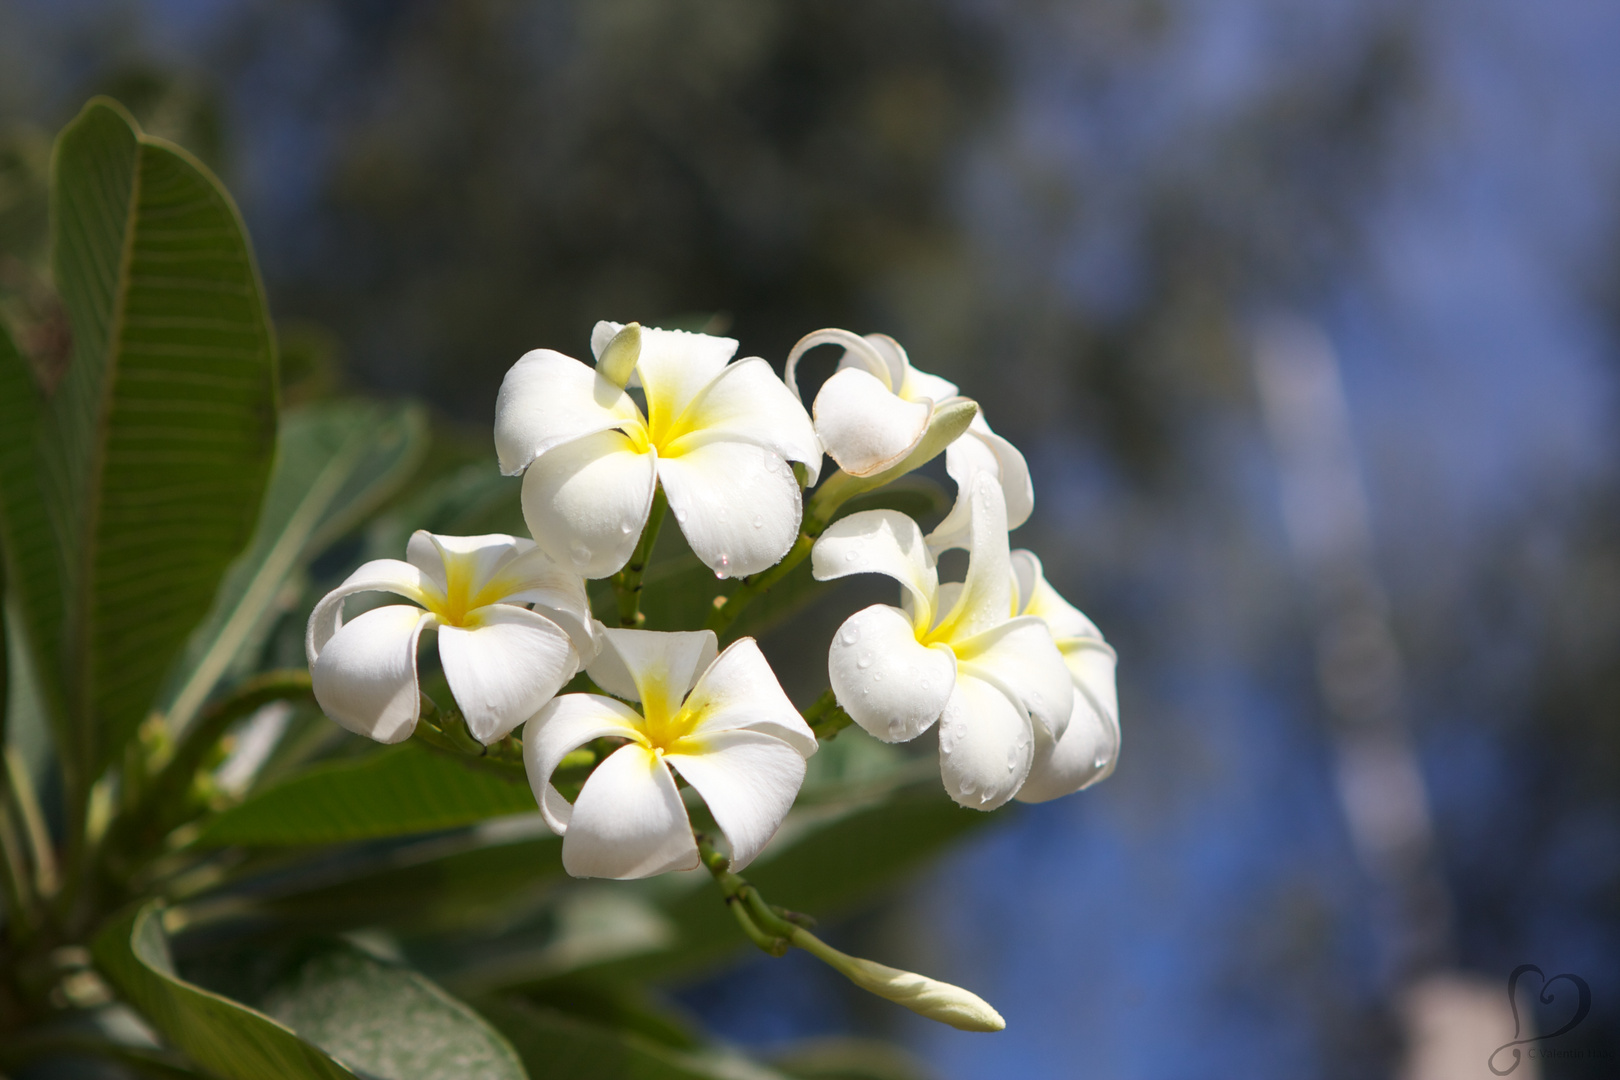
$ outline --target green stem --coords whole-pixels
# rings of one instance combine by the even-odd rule
[[[260,674],[237,685],[230,695],[202,710],[182,738],[169,760],[155,775],[130,810],[113,822],[100,846],[100,863],[112,857],[138,866],[148,852],[160,842],[163,835],[186,819],[186,803],[193,781],[212,750],[233,724],[269,703],[278,700],[313,700],[310,675],[306,669],[280,669]]]
[[[642,535],[627,565],[611,578],[616,596],[621,627],[632,628],[639,626],[644,619],[639,611],[644,578],[668,505],[667,497],[660,483],[655,488],[653,499]]]

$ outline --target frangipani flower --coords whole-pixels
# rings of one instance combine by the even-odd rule
[[[1069,673],[1044,621],[1032,615],[1016,615],[1013,571],[1008,553],[1004,498],[994,478],[980,472],[973,480],[969,570],[963,583],[941,585],[920,528],[907,516],[887,509],[859,512],[832,524],[812,549],[813,575],[822,581],[868,571],[890,575],[904,586],[903,608],[875,604],[849,617],[835,636],[829,654],[829,677],[838,702],[859,725],[885,742],[912,740],[938,721],[942,773],[947,791],[962,805],[987,810],[1001,806],[1021,788],[1031,770],[1037,731],[1053,742],[1062,738],[1072,711],[1073,689]]]
[[[694,553],[720,576],[745,576],[776,564],[796,540],[802,512],[801,491],[789,462],[803,463],[814,483],[822,454],[807,414],[765,361],[756,357],[728,363],[738,345],[733,339],[599,322],[591,339],[597,370],[552,350],[530,351],[507,372],[498,395],[495,438],[501,469],[508,476],[526,471],[521,495],[524,517],[536,541],[552,558],[588,578],[607,577],[623,567],[636,547],[659,483]],[[623,388],[636,378],[645,393],[646,415]]]
[[[815,430],[828,454],[848,474],[867,477],[884,471],[904,460],[921,441],[937,408],[962,398],[955,383],[912,367],[905,351],[893,338],[882,334],[859,336],[845,330],[825,329],[807,335],[792,348],[785,367],[785,381],[797,397],[796,366],[809,349],[827,343],[845,348],[837,371],[822,386],[813,404]],[[973,475],[985,470],[999,482],[1005,497],[1008,528],[1017,528],[1027,520],[1033,508],[1033,492],[1027,465],[1019,450],[992,431],[982,414],[975,416],[967,431],[946,449],[947,472],[958,484],[958,499],[952,511],[928,539],[935,552],[968,545],[968,495]]]
[[[699,866],[699,855],[672,768],[699,793],[730,844],[732,867],[744,868],[770,840],[794,801],[817,743],[814,734],[789,701],[752,638],[742,638],[716,657],[717,639],[711,631],[674,633],[598,628],[606,643],[589,672],[602,688],[641,705],[639,713],[624,702],[600,695],[570,694],[555,698],[530,720],[524,731],[524,758],[530,782],[550,828],[563,837],[563,867],[575,877],[638,878]],[[565,755],[601,736],[627,740],[596,767],[571,805],[550,782]]]
[[[1018,586],[1018,614],[1038,616],[1046,623],[1070,673],[1075,690],[1072,713],[1066,730],[1055,742],[1037,728],[1034,760],[1028,780],[1015,797],[1023,802],[1042,802],[1072,793],[1110,775],[1116,764],[1121,739],[1115,678],[1116,655],[1092,621],[1072,606],[1044,579],[1038,557],[1026,550],[1016,550],[1010,555]]]
[[[305,643],[316,699],[327,715],[348,729],[387,744],[410,738],[419,716],[416,646],[423,629],[437,628],[439,659],[471,733],[486,745],[501,738],[534,713],[598,651],[582,578],[559,568],[530,541],[501,534],[456,538],[416,531],[407,544],[407,560],[377,559],[362,565],[316,605],[308,624]],[[342,609],[347,596],[368,591],[392,592],[419,604],[376,607],[345,623]]]

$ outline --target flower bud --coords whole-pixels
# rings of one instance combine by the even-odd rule
[[[603,348],[596,365],[598,373],[621,388],[627,384],[640,358],[641,346],[641,328],[639,323],[633,322],[624,326]]]
[[[830,965],[863,989],[901,1005],[927,1018],[967,1031],[995,1032],[1005,1029],[1005,1021],[995,1009],[977,995],[957,986],[846,954],[834,949],[803,929],[795,929],[791,941]]]

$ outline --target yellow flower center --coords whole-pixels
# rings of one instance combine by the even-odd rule
[[[422,598],[425,607],[435,615],[442,624],[459,627],[472,627],[480,623],[477,613],[480,609],[500,601],[515,590],[515,584],[498,573],[482,583],[478,582],[476,559],[471,555],[441,550],[446,580],[446,590],[441,596],[429,583]]]
[[[692,753],[697,749],[690,735],[701,719],[699,713],[685,707],[679,697],[670,693],[671,688],[666,671],[644,671],[639,673],[637,683],[642,699],[642,722],[640,729],[648,748],[660,753]]]

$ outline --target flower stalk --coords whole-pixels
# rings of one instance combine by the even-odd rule
[[[662,523],[668,509],[668,501],[662,483],[655,485],[652,502],[641,537],[629,560],[621,570],[611,577],[616,597],[620,625],[625,628],[635,628],[645,621],[640,609],[645,573],[649,565]]]

